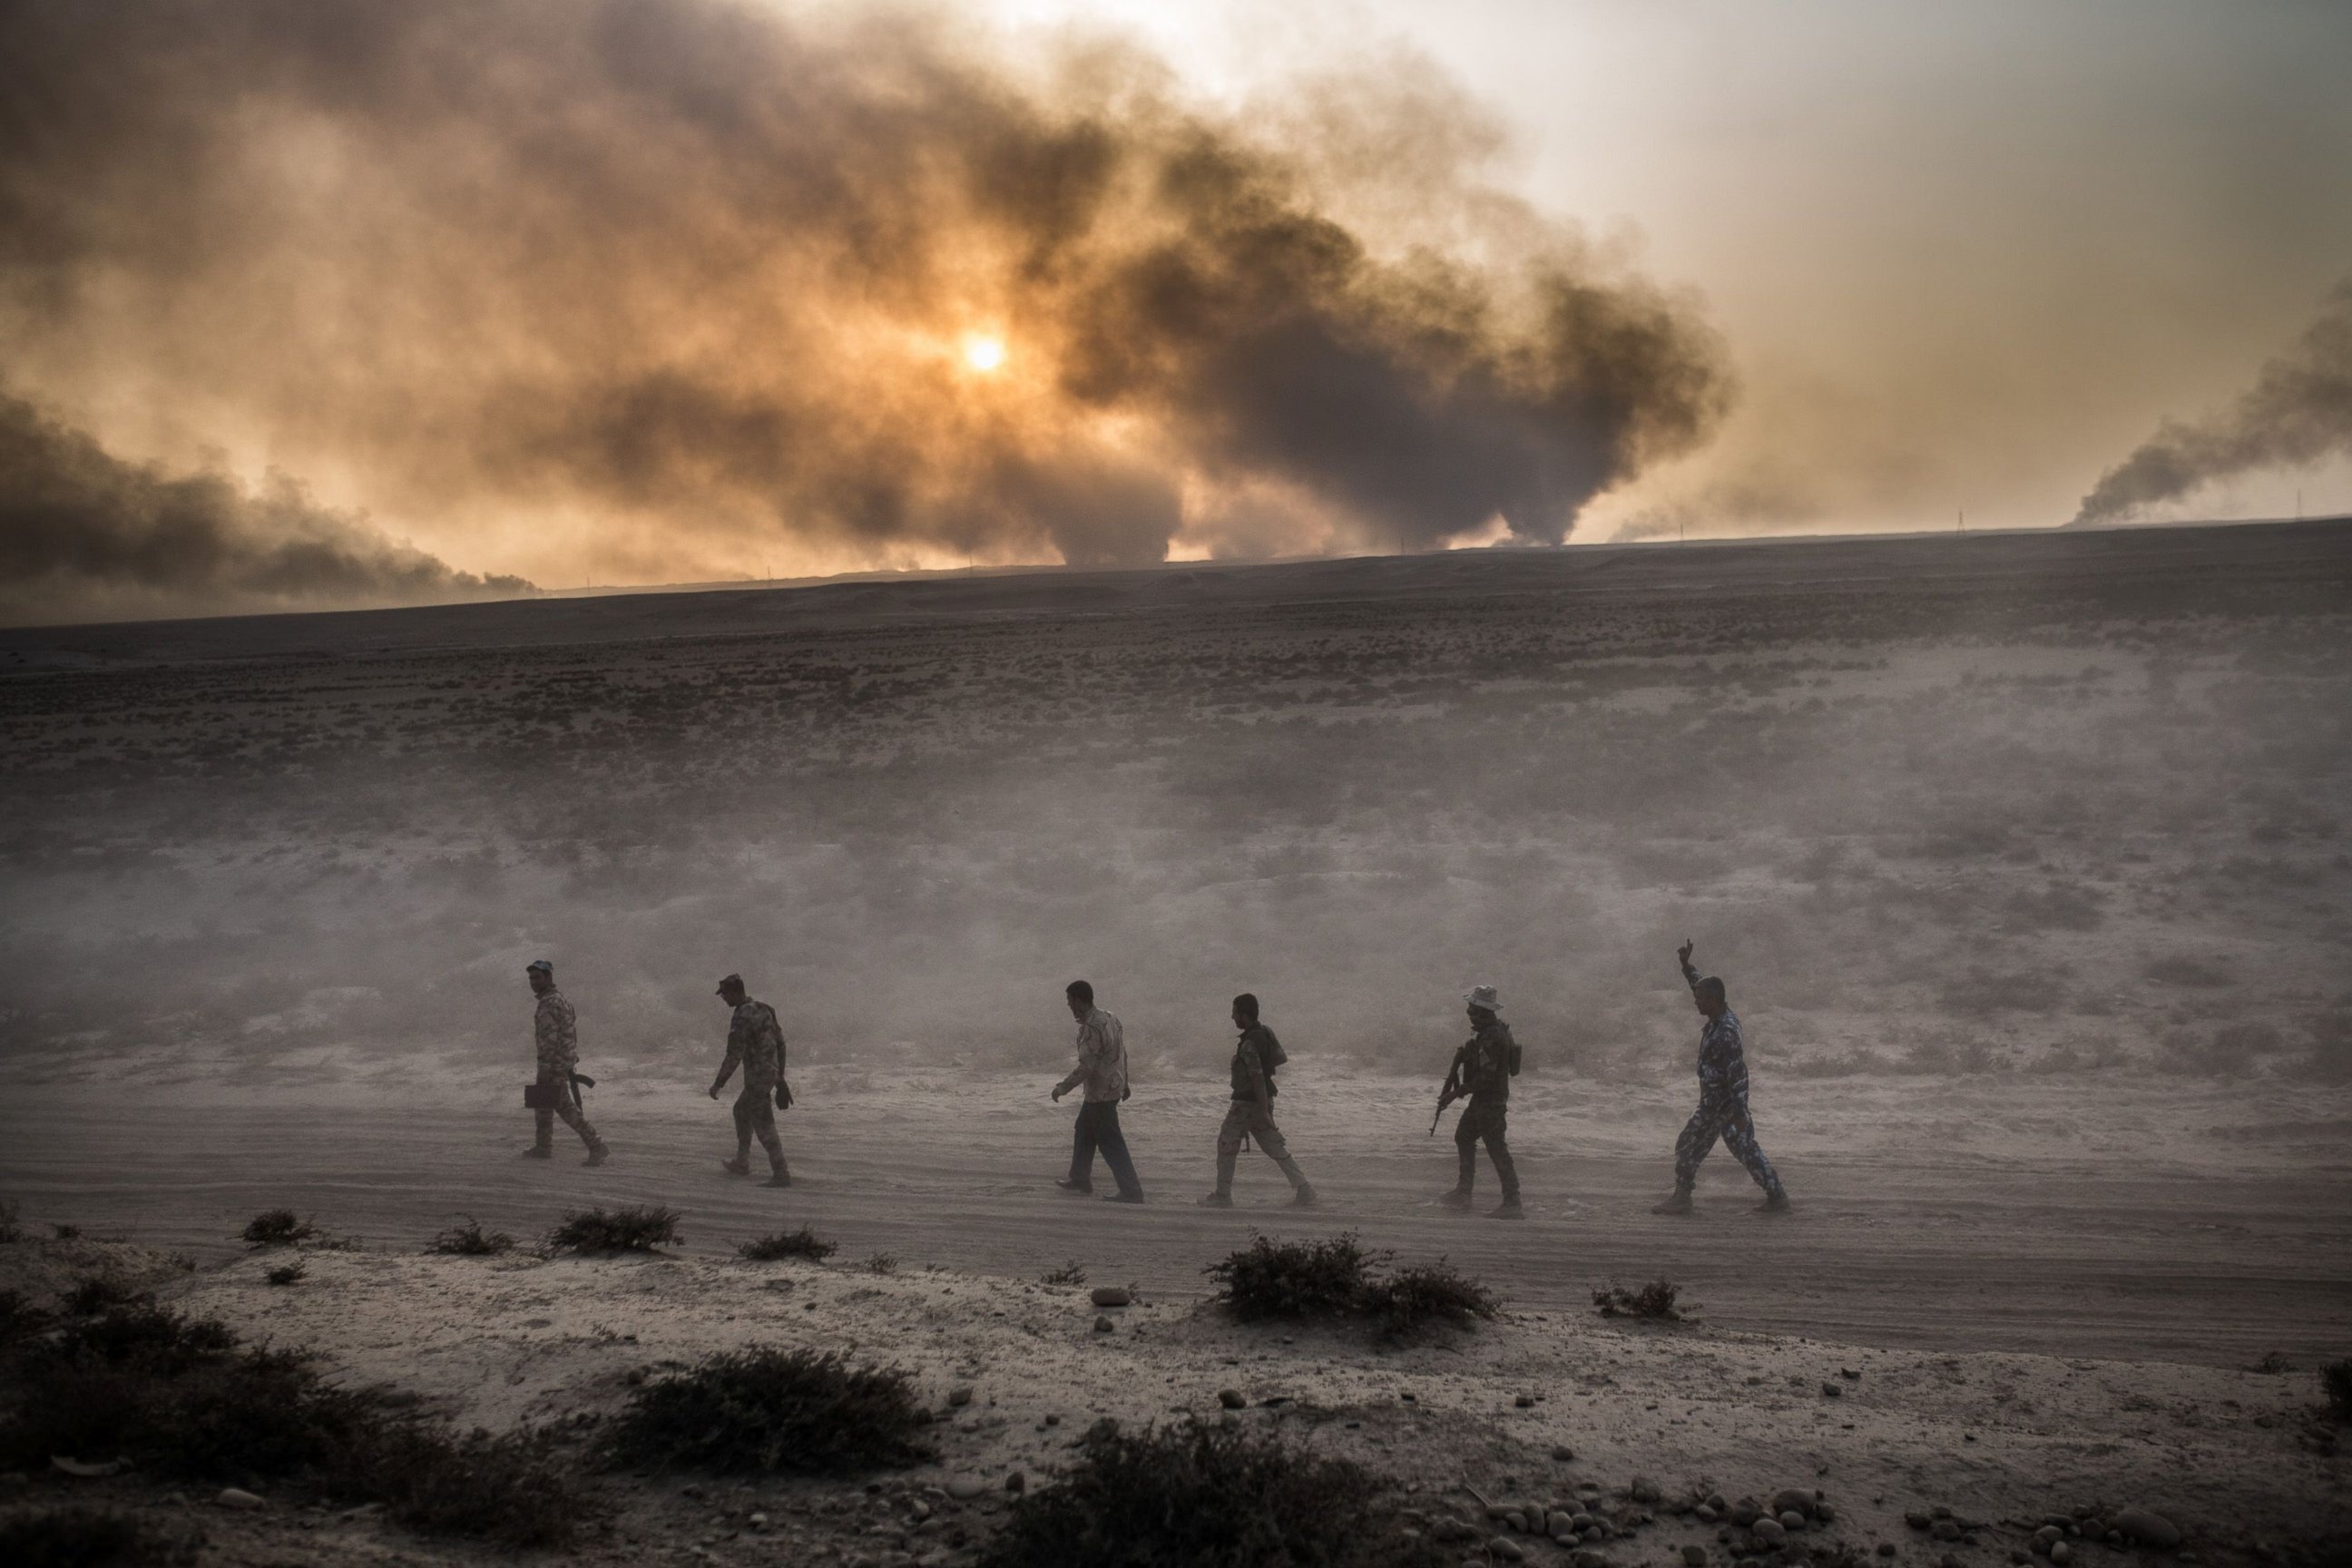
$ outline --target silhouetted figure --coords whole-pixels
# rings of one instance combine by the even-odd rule
[[[588,1151],[584,1165],[600,1166],[609,1156],[609,1149],[584,1116],[574,1079],[577,1061],[576,1022],[573,1007],[554,985],[551,962],[541,958],[527,965],[526,974],[537,1000],[534,1024],[538,1094],[550,1103],[534,1105],[535,1143],[523,1152],[527,1158],[551,1159],[552,1121],[559,1117],[581,1137]]]
[[[1775,1170],[1756,1140],[1748,1105],[1748,1081],[1740,1021],[1728,1007],[1724,983],[1718,977],[1702,977],[1690,962],[1694,944],[1687,939],[1678,951],[1678,961],[1697,1008],[1704,1017],[1697,1064],[1700,1103],[1675,1142],[1675,1191],[1652,1211],[1662,1214],[1688,1214],[1693,1208],[1692,1194],[1699,1166],[1719,1138],[1768,1194],[1761,1207],[1775,1212],[1788,1209],[1790,1201]]]
[[[1440,1112],[1455,1099],[1466,1097],[1469,1101],[1458,1121],[1455,1135],[1459,1165],[1458,1185],[1439,1200],[1449,1206],[1466,1208],[1473,1203],[1477,1144],[1484,1140],[1502,1189],[1500,1204],[1488,1217],[1513,1219],[1523,1217],[1517,1173],[1507,1143],[1508,1081],[1518,1070],[1519,1050],[1507,1024],[1499,1017],[1500,1001],[1495,986],[1478,984],[1463,996],[1475,1034],[1456,1053],[1439,1101]]]
[[[749,1175],[749,1149],[755,1135],[766,1152],[772,1173],[767,1186],[790,1186],[789,1173],[773,1111],[790,1106],[791,1097],[783,1079],[786,1043],[773,1008],[749,997],[740,975],[730,974],[719,983],[717,993],[732,1010],[725,1058],[709,1093],[715,1100],[740,1062],[743,1071],[742,1088],[731,1109],[739,1142],[734,1159],[721,1163],[731,1174]]]
[[[1272,1118],[1272,1101],[1276,1090],[1274,1074],[1287,1058],[1273,1031],[1260,1021],[1258,998],[1246,993],[1234,998],[1231,1018],[1241,1033],[1231,1066],[1232,1100],[1217,1142],[1217,1175],[1215,1191],[1200,1200],[1202,1206],[1230,1207],[1238,1156],[1244,1141],[1253,1140],[1273,1160],[1293,1186],[1295,1206],[1312,1206],[1318,1195],[1287,1150],[1286,1140]]]
[[[1051,1091],[1055,1102],[1073,1088],[1085,1086],[1074,1134],[1073,1154],[1068,1176],[1055,1184],[1066,1192],[1091,1194],[1093,1160],[1098,1149],[1119,1190],[1108,1201],[1140,1205],[1145,1200],[1118,1122],[1118,1106],[1129,1094],[1127,1058],[1120,1022],[1115,1016],[1096,1006],[1090,983],[1079,979],[1066,987],[1066,999],[1077,1025],[1077,1067]]]

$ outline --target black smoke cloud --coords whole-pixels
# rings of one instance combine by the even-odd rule
[[[2254,386],[2230,407],[2194,424],[2165,420],[2155,436],[2104,476],[2082,502],[2075,525],[2129,519],[2210,483],[2259,469],[2307,465],[2338,453],[2352,452],[2352,279],[2334,289],[2321,313],[2291,351],[2263,365]]]
[[[394,542],[354,519],[318,507],[289,479],[278,475],[256,493],[219,471],[169,476],[151,467],[125,463],[26,401],[0,394],[0,616],[21,622],[109,611],[131,616],[162,609],[219,611],[428,602],[528,593],[522,580],[457,573],[436,558]]]
[[[0,321],[20,382],[62,399],[121,405],[117,379],[183,395],[191,426],[342,476],[372,512],[488,559],[535,561],[518,540],[667,580],[777,558],[806,569],[947,559],[1158,561],[1175,538],[1213,553],[1426,546],[1502,517],[1517,541],[1559,542],[1591,497],[1706,437],[1730,395],[1717,340],[1686,301],[1596,259],[1577,234],[1484,185],[1454,100],[1370,78],[1320,86],[1350,111],[1307,118],[1190,105],[1157,62],[1116,41],[1065,39],[1041,62],[933,15],[816,18],[726,0],[19,0],[0,13]],[[975,332],[1003,337],[1004,371],[974,374],[957,346]],[[1333,214],[1414,214],[1414,233]]]

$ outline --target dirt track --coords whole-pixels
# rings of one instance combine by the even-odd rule
[[[530,1237],[576,1203],[666,1202],[683,1209],[689,1253],[718,1253],[777,1225],[813,1224],[854,1258],[876,1252],[987,1274],[1030,1277],[1075,1257],[1099,1280],[1133,1280],[1160,1294],[1198,1291],[1201,1268],[1261,1227],[1281,1234],[1350,1229],[1410,1258],[1445,1255],[1527,1310],[1581,1308],[1592,1284],[1668,1276],[1717,1327],[1871,1345],[2009,1351],[2243,1366],[2274,1350],[2304,1367],[2352,1345],[2352,1187],[2337,1170],[2222,1169],[2193,1163],[2195,1104],[2123,1106],[2117,1117],[2146,1131],[2145,1163],[1919,1144],[1898,1153],[1836,1130],[1877,1119],[1892,1142],[1910,1141],[1876,1088],[1812,1089],[1775,1151],[1801,1205],[1788,1216],[1759,1216],[1744,1175],[1718,1151],[1702,1181],[1700,1214],[1680,1223],[1647,1214],[1666,1176],[1662,1157],[1634,1152],[1675,1113],[1670,1092],[1568,1110],[1528,1090],[1514,1124],[1532,1214],[1524,1225],[1463,1220],[1428,1203],[1452,1178],[1446,1131],[1430,1142],[1421,1086],[1371,1078],[1293,1093],[1292,1141],[1329,1200],[1312,1218],[1287,1210],[1278,1176],[1250,1152],[1234,1213],[1202,1212],[1191,1202],[1208,1184],[1213,1092],[1191,1087],[1149,1091],[1126,1117],[1152,1204],[1140,1211],[1058,1196],[1048,1184],[1066,1155],[1068,1116],[1027,1076],[987,1075],[965,1084],[821,1096],[784,1119],[799,1184],[778,1194],[725,1177],[726,1112],[682,1089],[591,1105],[620,1155],[602,1172],[519,1161],[524,1116],[455,1110],[399,1117],[356,1101],[248,1101],[144,1089],[130,1103],[83,1091],[32,1090],[15,1110],[0,1184],[32,1219],[127,1230],[139,1241],[219,1257],[253,1212],[289,1203],[383,1251],[413,1250],[458,1210]],[[1947,1102],[1919,1123],[1936,1126],[1969,1109]]]

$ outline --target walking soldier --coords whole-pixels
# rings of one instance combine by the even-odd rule
[[[1463,996],[1475,1034],[1456,1053],[1438,1104],[1440,1114],[1454,1100],[1466,1096],[1469,1101],[1457,1123],[1458,1183],[1440,1201],[1448,1206],[1466,1208],[1472,1205],[1477,1145],[1483,1140],[1501,1186],[1501,1203],[1488,1217],[1516,1219],[1523,1217],[1517,1173],[1506,1141],[1509,1079],[1518,1071],[1521,1055],[1507,1026],[1500,1017],[1499,994],[1492,985],[1477,985]]]
[[[609,1158],[609,1149],[584,1116],[578,1091],[576,1024],[574,1008],[554,985],[551,963],[541,958],[526,966],[527,978],[537,999],[534,1024],[537,1079],[527,1099],[532,1105],[535,1126],[535,1143],[522,1152],[527,1158],[551,1159],[551,1124],[559,1117],[580,1136],[589,1152],[583,1164],[598,1167]]]
[[[1258,998],[1246,993],[1234,998],[1231,1018],[1241,1033],[1231,1066],[1232,1100],[1217,1142],[1217,1175],[1215,1191],[1198,1201],[1202,1206],[1230,1207],[1238,1154],[1244,1142],[1252,1139],[1276,1163],[1293,1186],[1295,1206],[1311,1206],[1316,1201],[1316,1192],[1286,1149],[1286,1140],[1271,1116],[1271,1101],[1276,1091],[1274,1073],[1286,1058],[1274,1032],[1260,1021]]]
[[[1689,1214],[1693,1208],[1692,1194],[1699,1166],[1719,1138],[1767,1194],[1762,1209],[1775,1212],[1788,1209],[1790,1203],[1775,1170],[1756,1140],[1748,1105],[1748,1081],[1740,1021],[1728,1007],[1725,985],[1720,977],[1702,977],[1690,962],[1694,944],[1687,939],[1678,951],[1678,962],[1698,1010],[1704,1017],[1697,1064],[1701,1100],[1675,1142],[1675,1191],[1653,1209],[1659,1214]]]
[[[1120,1022],[1115,1016],[1095,1005],[1091,984],[1080,979],[1066,987],[1066,1000],[1077,1024],[1078,1064],[1050,1093],[1056,1103],[1069,1089],[1084,1085],[1082,1102],[1074,1131],[1073,1152],[1068,1176],[1055,1183],[1064,1192],[1091,1194],[1093,1160],[1098,1150],[1119,1188],[1111,1202],[1140,1204],[1146,1201],[1118,1122],[1118,1106],[1129,1094],[1127,1058]]]
[[[749,1151],[755,1135],[765,1152],[772,1172],[767,1186],[782,1187],[791,1185],[787,1165],[773,1113],[791,1105],[790,1090],[784,1080],[786,1045],[774,1010],[766,1004],[749,998],[740,975],[730,974],[719,983],[717,993],[732,1009],[725,1058],[709,1093],[715,1100],[740,1063],[743,1071],[742,1087],[731,1109],[739,1142],[735,1157],[721,1163],[731,1174],[749,1175]]]

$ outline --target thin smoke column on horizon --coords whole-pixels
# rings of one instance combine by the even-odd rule
[[[12,392],[115,421],[255,449],[460,560],[526,563],[578,548],[608,570],[676,581],[766,558],[791,571],[964,562],[1150,563],[1181,550],[1221,557],[1426,548],[1467,535],[1559,543],[1592,498],[1708,437],[1732,397],[1723,348],[1696,306],[1483,178],[1501,132],[1450,84],[1411,61],[1301,83],[1277,105],[1210,110],[1183,97],[1165,66],[1130,43],[1075,36],[1030,58],[961,24],[914,11],[851,17],[714,0],[374,4],[151,0],[93,7],[36,2],[0,13],[0,317]],[[1002,368],[978,369],[964,348],[978,336],[1003,344]]]
[[[2253,386],[2232,405],[2195,422],[2163,421],[2155,436],[2105,474],[2083,502],[2073,525],[2129,519],[2189,494],[2203,485],[2259,469],[2305,466],[2352,449],[2352,278],[2334,289],[2317,317],[2290,351],[2264,364]]]

